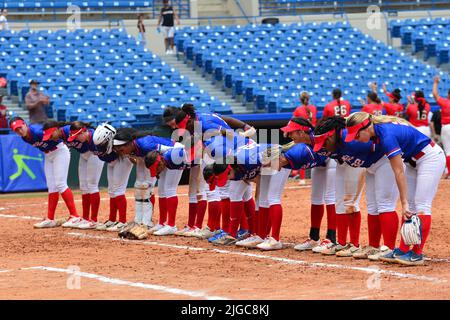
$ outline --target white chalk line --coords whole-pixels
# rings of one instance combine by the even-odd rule
[[[121,240],[122,239],[99,236],[94,236],[89,234],[73,232],[69,232],[68,235],[81,238],[116,241],[133,242],[131,243],[140,244],[169,247],[177,249],[186,249],[194,251],[208,251],[221,254],[242,256],[260,259],[276,261],[285,264],[296,265],[300,265],[313,268],[318,267],[358,271],[369,273],[376,273],[402,278],[438,283],[444,283],[448,280],[438,278],[412,274],[406,274],[398,272],[386,270],[352,266],[315,262],[309,262],[300,260],[284,258],[260,254],[226,250],[220,249],[213,249],[185,246],[174,245],[158,242]]]
[[[62,273],[70,274],[76,276],[97,280],[104,283],[133,287],[167,293],[178,295],[189,296],[189,297],[198,298],[209,300],[230,300],[229,298],[218,296],[212,296],[208,295],[204,292],[198,291],[187,290],[159,285],[145,283],[139,282],[133,282],[125,280],[103,276],[101,275],[90,273],[77,271],[72,269],[66,269],[42,266],[38,266],[34,267],[22,268],[19,270],[39,270]]]
[[[8,218],[15,219],[32,220],[43,220],[43,218],[40,218],[32,216],[21,216],[6,214],[0,214],[0,218]]]

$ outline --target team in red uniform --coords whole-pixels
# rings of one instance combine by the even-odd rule
[[[365,104],[365,101],[361,99],[361,103],[364,105],[361,111],[366,112],[373,115],[380,116],[381,116],[383,112],[383,108],[382,103],[377,94],[377,93],[373,92],[369,92],[367,95],[367,104]]]
[[[326,105],[323,112],[323,117],[330,117],[337,116],[346,117],[350,115],[351,111],[351,106],[349,102],[341,99],[342,97],[342,93],[340,89],[336,88],[335,88],[332,93],[333,100]]]
[[[446,156],[447,173],[446,178],[450,178],[450,90],[448,90],[447,99],[439,96],[438,89],[438,84],[440,80],[439,75],[434,78],[433,90],[433,94],[434,98],[440,107],[441,109],[441,122],[442,126],[441,133],[441,139]]]
[[[414,93],[412,97],[409,97],[409,103],[406,109],[406,114],[407,118],[411,124],[417,128],[417,129],[428,137],[431,137],[431,131],[429,127],[429,119],[428,117],[431,110],[430,106],[424,97],[424,93],[419,90]]]

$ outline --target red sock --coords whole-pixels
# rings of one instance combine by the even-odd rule
[[[178,203],[178,198],[177,196],[173,196],[175,197],[166,198],[167,203],[168,223],[169,226],[174,227],[175,225],[176,216]]]
[[[230,202],[230,225],[229,229],[230,229],[229,233],[232,237],[236,238],[238,229],[243,213],[243,203],[242,201],[239,201],[235,202]]]
[[[78,213],[77,212],[75,204],[74,199],[72,192],[70,188],[67,188],[61,195],[69,211],[71,217],[79,217]]]
[[[253,198],[251,198],[251,199],[245,202],[244,203],[244,208],[245,214],[247,218],[248,225],[248,229],[250,233],[250,234],[254,233],[256,229],[255,228],[254,223],[255,225],[255,206],[256,206],[255,202]]]
[[[58,192],[48,193],[48,216],[47,214],[48,219],[53,220],[55,219],[55,213],[59,198],[59,194]]]
[[[90,194],[91,210],[91,221],[97,222],[98,218],[98,214],[100,205],[100,193],[98,192],[96,193]]]
[[[82,194],[82,203],[83,219],[85,220],[89,220],[90,214],[90,209],[91,203],[90,205],[91,199],[91,195],[89,194]]]
[[[361,215],[359,211],[348,215],[349,223],[350,238],[350,242],[355,246],[358,247],[359,245],[360,232],[361,220]]]
[[[368,231],[369,245],[373,247],[378,248],[380,247],[381,232],[381,228],[379,216],[378,215],[374,215],[368,214]]]
[[[198,203],[189,203],[188,220],[188,227],[193,228],[195,224],[196,220],[197,211]]]
[[[127,201],[125,195],[121,195],[117,197],[116,198],[116,205],[119,212],[119,222],[124,223],[126,223],[127,219],[126,220],[127,206]]]
[[[422,240],[420,245],[416,245],[413,247],[413,251],[417,254],[422,254],[424,246],[426,242],[430,232],[431,226],[431,215],[418,215],[419,218],[421,222],[422,230]]]
[[[218,215],[220,220],[220,202],[218,201],[213,201],[208,203],[208,220],[207,225],[210,230],[213,231],[218,229],[220,224],[218,219]]]
[[[315,228],[320,229],[321,223],[324,213],[324,206],[322,205],[313,205],[312,203],[311,208],[311,228]]]
[[[399,249],[403,252],[405,253],[409,251],[410,247],[410,246],[405,244],[403,238],[401,237]],[[401,227],[405,221],[403,217],[402,216],[402,220]]]
[[[280,237],[281,224],[282,222],[283,210],[281,204],[278,204],[270,206],[269,210],[270,214],[271,226],[272,231],[271,235],[275,240],[279,241]]]
[[[163,225],[166,223],[167,219],[167,198],[165,198],[159,197],[159,201],[158,199],[159,205],[159,224]]]
[[[268,223],[269,217],[269,208],[260,207],[259,210],[259,231],[258,235],[263,239],[265,239],[266,238],[268,233],[267,230],[269,222]]]
[[[116,221],[117,209],[117,202],[116,198],[114,198],[110,197],[110,208],[109,219],[107,220],[114,222]]]
[[[150,202],[151,202],[153,208],[155,208],[155,201],[156,203],[155,199],[155,195],[153,193],[150,198]]]
[[[245,205],[243,206],[244,210],[244,214],[241,215],[241,219],[239,227],[239,229],[245,230],[249,230],[249,225],[245,210]]]
[[[198,200],[197,212],[195,226],[200,229],[202,229],[203,222],[207,207],[207,201],[205,200],[200,200],[199,202]]]
[[[347,235],[349,227],[349,215],[347,214],[337,214],[336,217],[337,227],[337,231],[338,243],[341,245],[346,245],[347,241]]]
[[[305,179],[306,173],[305,169],[300,169],[299,172],[300,179]]]
[[[333,204],[329,205],[326,205],[327,215],[327,230],[336,230],[336,214],[335,205]],[[319,226],[320,228],[320,225]]]
[[[446,159],[447,171],[449,175],[450,173],[450,156],[447,156]]]
[[[384,242],[384,244],[392,250],[395,248],[396,238],[398,232],[399,224],[399,219],[397,214],[394,210],[393,212],[385,212],[380,214],[379,217],[380,224]]]
[[[256,209],[255,214],[253,221],[253,226],[254,230],[253,230],[252,234],[258,234],[259,232],[259,218],[260,220],[259,210],[257,210]]]
[[[230,199],[228,198],[221,200],[221,204],[222,224],[222,230],[223,230],[228,233],[229,233],[230,221]]]

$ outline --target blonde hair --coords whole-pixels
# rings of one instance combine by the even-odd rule
[[[374,124],[387,123],[398,123],[407,125],[412,126],[410,122],[402,118],[397,117],[393,116],[384,116],[386,115],[379,116],[375,116],[365,112],[355,112],[346,118],[346,126],[349,127],[356,125],[368,119]]]

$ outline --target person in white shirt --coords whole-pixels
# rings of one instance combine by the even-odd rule
[[[6,16],[7,16],[7,9],[3,9],[0,16],[0,30],[10,30]]]

